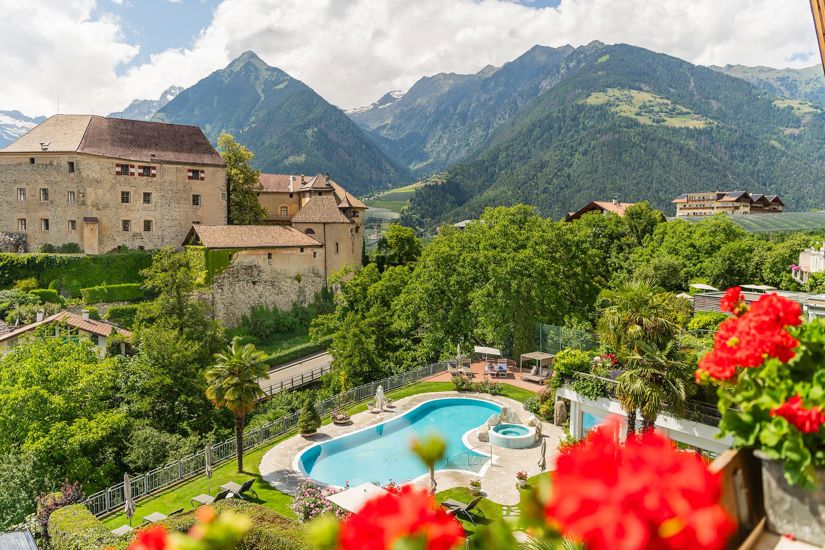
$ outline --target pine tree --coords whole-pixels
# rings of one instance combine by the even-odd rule
[[[321,421],[320,416],[316,410],[312,401],[311,398],[307,398],[300,413],[298,423],[299,432],[303,435],[307,435],[315,433],[320,425]]]

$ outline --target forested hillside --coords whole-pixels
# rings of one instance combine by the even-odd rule
[[[284,72],[265,63],[252,52],[246,52],[224,69],[215,72],[181,93],[156,113],[155,120],[199,125],[214,144],[221,132],[228,132],[255,153],[256,167],[262,171],[297,174],[329,173],[354,193],[359,194],[408,182],[410,178],[408,171],[387,156],[345,115],[303,83]]]
[[[726,65],[724,66],[711,66],[712,69],[743,79],[775,96],[801,100],[811,101],[821,106],[825,106],[825,76],[820,65],[799,69],[763,67],[751,67],[740,65]]]
[[[805,112],[775,103],[776,98],[744,81],[661,54],[626,45],[591,46],[567,55],[559,64],[557,81],[491,137],[488,146],[470,161],[448,169],[444,184],[422,187],[414,196],[405,222],[418,226],[475,217],[487,206],[523,203],[535,205],[542,214],[558,218],[590,201],[617,197],[624,201],[649,200],[653,206],[672,214],[671,199],[687,190],[740,189],[781,195],[791,210],[816,208],[825,202],[825,189],[820,184],[823,166],[822,139],[825,134],[825,119],[817,109]]]

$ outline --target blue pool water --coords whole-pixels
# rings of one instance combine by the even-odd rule
[[[446,398],[427,402],[398,417],[378,425],[312,446],[298,457],[297,466],[305,474],[317,481],[328,485],[343,486],[347,483],[352,486],[367,482],[376,482],[383,485],[391,481],[401,483],[409,481],[427,473],[426,466],[410,451],[410,443],[412,439],[435,433],[445,440],[447,447],[443,459],[436,465],[436,469],[462,469],[478,472],[485,461],[483,456],[468,449],[462,442],[462,437],[466,432],[479,426],[492,415],[500,412],[500,406],[486,401],[468,398]]]
[[[505,436],[522,436],[526,435],[529,431],[528,427],[523,425],[513,424],[500,424],[491,428],[496,432]]]
[[[582,428],[583,434],[586,434],[595,427],[601,424],[604,420],[603,418],[599,418],[592,414],[584,412],[586,413],[582,413]]]

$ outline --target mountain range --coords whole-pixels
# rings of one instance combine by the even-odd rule
[[[177,86],[171,86],[165,90],[161,94],[157,100],[145,99],[138,99],[133,101],[122,111],[110,113],[108,117],[150,121],[158,111],[176,97],[184,88]]]
[[[2,148],[20,137],[38,124],[44,121],[47,118],[43,116],[33,117],[29,117],[16,110],[4,111],[0,109],[0,148]]]
[[[263,171],[296,174],[330,173],[353,193],[360,194],[408,182],[411,178],[410,172],[384,152],[339,109],[329,103],[305,84],[279,69],[269,66],[252,52],[246,52],[223,69],[216,71],[179,94],[154,115],[153,120],[199,125],[211,141],[216,142],[221,132],[228,132],[254,152],[256,166]]]
[[[825,163],[825,80],[819,67],[798,70],[740,66],[704,67],[641,48],[593,42],[585,46],[535,47],[502,66],[487,66],[473,74],[442,73],[421,78],[409,90],[388,92],[370,106],[344,111],[330,104],[304,83],[248,52],[186,89],[171,86],[156,100],[137,100],[113,116],[199,125],[214,144],[221,132],[229,132],[254,152],[256,166],[263,171],[310,174],[327,171],[356,194],[364,194],[440,174],[416,192],[404,217],[408,223],[427,226],[477,216],[485,206],[525,202],[556,218],[592,200],[617,198],[623,201],[648,199],[656,207],[672,212],[670,199],[689,190],[741,189],[781,195],[791,210],[823,207],[825,187],[819,184]],[[42,120],[13,111],[0,111],[0,145],[16,138]]]

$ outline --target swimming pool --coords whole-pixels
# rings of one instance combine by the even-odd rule
[[[301,472],[314,480],[324,484],[342,487],[347,483],[352,486],[367,482],[376,482],[383,485],[391,481],[404,483],[427,473],[426,466],[410,451],[410,443],[412,439],[435,433],[444,439],[447,445],[443,460],[436,464],[436,469],[461,469],[478,472],[487,460],[485,456],[468,449],[461,439],[465,433],[479,426],[492,415],[500,413],[501,407],[495,403],[471,398],[443,398],[426,402],[396,418],[310,447],[297,457],[294,466]]]

